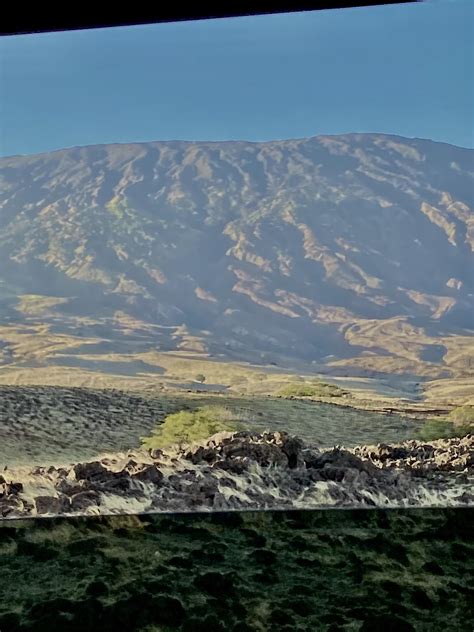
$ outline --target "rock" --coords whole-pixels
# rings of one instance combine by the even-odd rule
[[[149,450],[149,453],[152,459],[156,460],[162,458],[164,454],[162,450],[160,449],[155,448]]]
[[[186,488],[186,492],[191,502],[196,505],[212,505],[212,502],[218,490],[218,484],[216,480],[211,478],[206,478],[206,479],[192,483]]]
[[[8,497],[0,498],[0,516],[6,517],[12,514],[20,514],[24,513],[24,505],[22,501],[18,498],[13,496]]]
[[[89,490],[74,494],[71,499],[71,511],[76,512],[80,512],[85,511],[91,507],[96,506],[100,506],[101,502],[100,494],[97,492],[92,490]]]
[[[88,480],[90,481],[99,480],[108,475],[109,471],[101,462],[97,461],[86,463],[80,463],[75,465],[73,469],[77,480]]]
[[[372,475],[376,475],[377,469],[373,464],[358,457],[347,450],[335,448],[333,450],[316,454],[308,461],[306,461],[306,467],[314,469],[326,469],[333,468],[342,471],[350,469],[367,472]]]
[[[152,483],[156,485],[160,484],[163,480],[164,477],[160,470],[154,465],[147,465],[141,469],[131,474],[132,479],[137,480],[144,482]]]
[[[17,495],[23,492],[23,484],[19,482],[12,482],[8,483],[4,482],[0,487],[0,495],[4,494],[5,495]]]
[[[119,492],[120,491],[127,492],[130,488],[130,483],[131,479],[130,474],[126,471],[114,472],[105,467],[100,461],[79,464],[74,467],[76,480],[88,482],[85,488],[97,491]]]
[[[86,488],[82,482],[76,482],[69,479],[60,479],[55,485],[55,489],[61,493],[66,495],[71,496],[75,494],[83,492]]]
[[[283,440],[281,451],[287,456],[288,460],[288,465],[290,469],[304,466],[304,460],[302,451],[304,444],[302,440],[297,437],[288,437]]]
[[[308,506],[364,507],[381,503],[415,505],[434,492],[446,490],[449,485],[458,485],[455,504],[472,504],[474,499],[468,485],[472,480],[473,438],[442,440],[430,443],[410,441],[392,445],[363,446],[347,449],[339,447],[322,451],[284,432],[267,432],[262,434],[246,431],[235,433],[219,433],[200,445],[189,446],[181,451],[170,453],[159,451],[160,463],[151,462],[147,451],[132,451],[89,462],[78,463],[71,468],[32,468],[30,475],[38,478],[38,494],[32,504],[21,497],[22,485],[18,482],[7,482],[4,473],[0,478],[0,510],[5,515],[80,513],[101,512],[101,494],[141,501],[144,511],[186,511],[301,508]],[[56,490],[46,497],[41,483],[46,479]],[[116,471],[124,458],[128,459],[122,470]]]
[[[388,467],[410,470],[414,472],[435,472],[439,471],[454,472],[468,472],[474,469],[474,441],[471,434],[462,438],[439,439],[429,444],[413,440],[390,446],[383,444],[376,446],[359,446],[350,451],[354,454],[373,462],[378,466],[383,468]]]
[[[219,461],[214,464],[212,468],[220,469],[233,474],[237,475],[241,475],[247,471],[249,465],[248,461],[240,460],[231,460],[225,461]]]
[[[65,497],[60,498],[52,496],[39,496],[34,499],[36,508],[37,514],[59,514],[67,510],[70,504],[69,500]]]
[[[228,459],[243,458],[245,457],[264,467],[273,465],[288,466],[288,458],[278,447],[272,444],[258,443],[253,443],[248,440],[241,441],[237,440],[227,445],[223,446],[222,451],[222,455]]]
[[[215,462],[218,458],[218,451],[214,448],[201,446],[193,452],[191,451],[186,454],[185,458],[186,458],[195,464],[199,464],[203,462],[211,463]]]

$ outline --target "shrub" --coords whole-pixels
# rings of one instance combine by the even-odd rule
[[[474,405],[467,404],[458,407],[453,410],[449,413],[448,418],[453,421],[455,425],[460,424],[474,426]]]
[[[297,397],[340,397],[348,394],[348,392],[335,385],[328,384],[321,382],[322,383],[310,384],[289,384],[277,391],[276,395],[283,397],[288,397],[292,396]]]
[[[223,431],[236,431],[242,429],[242,425],[238,420],[237,415],[224,406],[205,406],[192,411],[182,411],[168,415],[163,423],[158,426],[150,437],[141,438],[143,446],[150,449],[161,448],[204,440],[216,433]]]
[[[420,429],[417,434],[417,438],[423,441],[431,441],[439,439],[457,437],[462,437],[472,432],[472,426],[466,425],[455,424],[452,420],[444,418],[432,418],[427,420],[425,424]]]

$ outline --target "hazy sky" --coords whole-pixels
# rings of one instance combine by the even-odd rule
[[[211,140],[232,139],[265,140],[351,132],[381,132],[438,140],[473,148],[474,76],[473,70],[474,2],[469,0],[423,3],[239,18],[10,37],[0,40],[0,155],[25,154],[78,145],[168,139]]]

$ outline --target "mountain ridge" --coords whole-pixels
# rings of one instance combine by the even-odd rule
[[[283,365],[298,360],[334,371],[394,373],[436,377],[473,374],[472,336],[474,305],[474,221],[473,210],[474,150],[428,140],[407,139],[394,135],[357,133],[274,141],[165,141],[95,145],[0,159],[0,247],[4,261],[0,275],[0,311],[8,325],[0,336],[4,362],[30,363],[33,356],[18,356],[10,328],[41,323],[55,334],[83,331],[85,336],[121,340],[127,330],[141,345],[144,336],[150,349],[184,350],[248,361],[274,360]]]
[[[165,143],[202,144],[221,144],[242,143],[254,145],[262,145],[286,142],[314,140],[320,138],[330,138],[353,137],[361,136],[368,137],[383,137],[402,140],[403,141],[413,141],[451,147],[470,152],[474,151],[474,147],[469,147],[423,137],[409,137],[398,134],[375,132],[343,132],[338,134],[317,134],[309,136],[294,137],[266,140],[228,139],[213,140],[197,139],[192,140],[186,139],[155,139],[143,141],[123,141],[107,143],[106,142],[81,145],[72,145],[49,150],[45,150],[22,154],[16,154],[0,155],[0,161],[15,158],[24,158],[40,156],[73,150],[84,149],[90,149],[102,147],[137,146]]]

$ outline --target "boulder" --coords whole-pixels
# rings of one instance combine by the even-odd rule
[[[102,463],[98,461],[87,463],[80,463],[74,467],[74,471],[76,478],[79,482],[85,482],[84,488],[97,491],[121,492],[127,492],[130,488],[131,477],[129,473],[124,470],[118,472],[114,472],[105,467]]]
[[[21,514],[25,513],[24,503],[18,498],[13,496],[7,497],[0,497],[0,517],[6,517],[12,514]]]
[[[152,465],[145,465],[145,466],[130,474],[133,480],[138,480],[143,482],[152,483],[156,485],[160,484],[163,480],[164,477],[162,473],[156,466]]]
[[[109,470],[99,461],[94,461],[92,462],[80,463],[74,466],[73,470],[76,478],[76,480],[84,480],[93,481],[101,479],[109,474]]]
[[[321,469],[335,468],[340,470],[353,469],[360,471],[364,471],[372,475],[376,475],[378,468],[368,461],[364,460],[348,451],[340,448],[335,448],[332,450],[312,455],[312,457],[306,461],[306,468]]]
[[[288,462],[288,468],[293,469],[304,466],[304,459],[303,454],[304,442],[297,437],[291,437],[287,435],[283,440],[281,448],[282,452],[287,456]]]
[[[36,511],[38,515],[49,514],[59,514],[67,510],[69,505],[69,499],[65,498],[66,497],[61,498],[52,496],[39,496],[34,499],[35,503]]]
[[[163,457],[164,454],[162,450],[160,449],[155,448],[149,450],[149,453],[152,459],[157,460]]]
[[[227,459],[242,458],[247,458],[264,467],[273,465],[288,466],[288,458],[275,444],[261,443],[254,443],[248,440],[240,441],[237,439],[222,447],[222,456]]]
[[[74,494],[71,499],[71,511],[76,512],[81,512],[85,511],[91,507],[96,507],[100,506],[101,502],[101,498],[99,493],[93,490],[87,490]]]
[[[199,464],[203,462],[213,463],[219,458],[219,454],[217,450],[213,447],[199,446],[196,450],[187,452],[185,456],[188,460],[195,464]]]
[[[23,492],[23,487],[22,483],[16,482],[12,482],[8,483],[2,476],[3,481],[4,482],[0,481],[0,498],[12,495],[16,496],[22,492]]]

